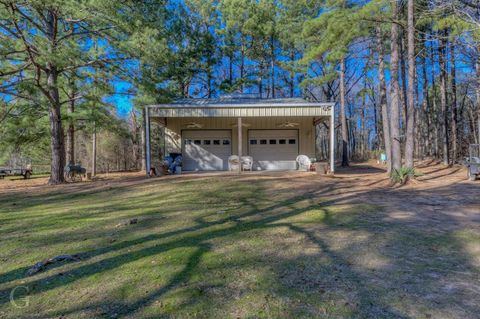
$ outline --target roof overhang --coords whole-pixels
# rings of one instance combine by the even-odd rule
[[[280,100],[263,100],[252,103],[210,103],[206,102],[198,103],[178,103],[155,105],[151,105],[146,107],[148,113],[150,117],[160,117],[167,118],[178,117],[183,118],[190,117],[308,117],[324,117],[333,115],[335,103],[321,103],[307,102],[303,100],[293,99],[290,102],[288,98]]]

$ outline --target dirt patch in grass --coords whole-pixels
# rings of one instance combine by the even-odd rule
[[[468,182],[462,166],[447,167],[431,162],[421,162],[418,169],[425,174],[414,182],[402,187],[390,187],[383,167],[370,162],[339,169],[334,177],[321,176],[314,173],[286,172],[246,173],[242,175],[209,173],[147,179],[141,173],[112,175],[94,182],[54,186],[30,184],[15,189],[3,188],[0,194],[0,263],[0,317],[11,318],[193,318],[475,318],[480,310],[480,182]],[[30,278],[25,276],[26,270],[39,260],[62,254],[80,254],[80,262],[59,264]],[[12,292],[21,307],[27,299],[29,306],[22,308],[11,302]],[[139,222],[119,227],[115,225],[134,218]]]
[[[27,192],[32,195],[41,194],[47,194],[56,191],[65,192],[86,191],[90,191],[94,189],[100,189],[106,187],[126,186],[127,185],[145,180],[145,174],[140,172],[126,172],[122,173],[99,174],[91,181],[80,181],[70,182],[59,185],[48,185],[48,181],[49,177],[45,175],[35,176],[35,175],[30,179],[25,179],[20,177],[8,178],[0,180],[0,194],[10,195],[21,194]]]

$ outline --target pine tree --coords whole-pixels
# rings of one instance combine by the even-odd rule
[[[35,103],[33,99],[28,95],[28,91],[37,90],[48,107],[51,141],[51,175],[49,183],[56,184],[64,181],[63,170],[65,163],[64,125],[61,108],[75,99],[69,98],[62,99],[60,87],[66,76],[82,68],[102,68],[123,58],[104,47],[95,52],[91,43],[101,43],[100,38],[109,38],[113,45],[122,43],[114,37],[126,25],[119,20],[115,30],[111,22],[120,19],[118,12],[119,3],[99,0],[95,2],[81,3],[71,0],[60,0],[53,3],[46,3],[42,1],[29,1],[20,3],[16,1],[4,0],[0,2],[0,14],[6,23],[0,24],[2,30],[1,55],[4,68],[0,75],[7,86],[2,86],[1,93]],[[126,47],[125,42],[122,47]]]
[[[390,120],[389,111],[387,101],[387,88],[385,78],[384,54],[383,37],[381,27],[377,23],[376,30],[376,46],[378,57],[378,77],[379,81],[380,101],[381,110],[385,152],[387,156],[387,172],[390,173],[392,166],[391,158],[392,154],[391,149],[391,143]]]
[[[347,59],[349,46],[357,39],[366,34],[367,31],[361,27],[362,21],[357,13],[358,5],[354,2],[339,0],[338,1],[328,1],[328,9],[318,17],[306,23],[304,31],[309,46],[305,54],[304,61],[315,60],[322,56],[326,55],[326,59],[331,62],[336,62],[339,66],[339,84],[340,90],[339,94],[340,104],[340,120],[342,140],[342,166],[349,166],[349,156],[348,152],[349,138],[347,123],[346,106],[346,82],[345,77],[347,65]]]

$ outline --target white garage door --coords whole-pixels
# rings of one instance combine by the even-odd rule
[[[250,130],[248,140],[249,154],[253,157],[254,163],[254,169],[269,170],[292,170],[296,169],[296,158],[298,155],[298,130]]]
[[[182,131],[182,139],[183,169],[187,171],[210,170],[228,170],[228,158],[231,154],[231,131],[223,130],[193,130],[191,131]]]

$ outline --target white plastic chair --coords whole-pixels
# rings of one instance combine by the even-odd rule
[[[240,163],[240,161],[238,155],[230,155],[228,159],[228,167],[229,171],[231,171],[238,170]]]
[[[242,166],[242,170],[247,170],[252,171],[253,165],[253,158],[250,156],[242,156],[241,158]]]
[[[299,155],[298,157],[297,155],[296,161],[298,164],[298,169],[301,170],[309,171],[310,170],[311,162],[308,156],[304,155]]]

